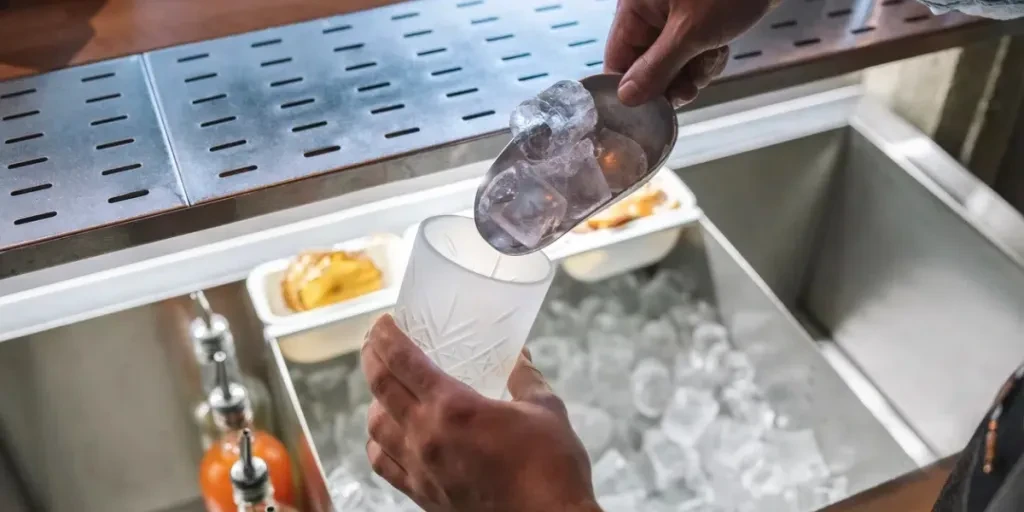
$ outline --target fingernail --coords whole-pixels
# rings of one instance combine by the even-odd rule
[[[626,105],[635,105],[639,103],[640,95],[640,88],[634,81],[630,80],[620,85],[618,92],[619,99]]]

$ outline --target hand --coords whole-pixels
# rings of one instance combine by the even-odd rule
[[[594,500],[588,456],[569,423],[563,402],[557,398],[526,356],[521,356],[507,384],[514,400],[509,402],[488,399],[441,371],[397,326],[390,315],[384,315],[372,326],[361,354],[361,364],[375,398],[370,407],[369,416],[367,454],[375,471],[429,512],[601,512]]]
[[[729,55],[728,43],[750,28],[773,7],[777,0],[620,0],[606,46],[605,69],[610,72],[625,73],[619,89],[619,98],[624,104],[632,106],[639,105],[661,94],[666,94],[676,107],[692,101],[700,90],[724,69]]]

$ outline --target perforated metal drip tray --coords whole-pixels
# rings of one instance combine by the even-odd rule
[[[0,278],[125,247],[171,237],[389,182],[419,176],[492,157],[503,143],[508,111],[518,102],[558,79],[583,77],[603,69],[603,46],[616,4],[611,0],[538,0],[520,3],[491,0],[436,0],[403,3],[382,8],[155,51],[147,54],[0,84],[0,133],[6,143],[0,146],[0,205]],[[819,78],[1020,28],[1022,23],[995,24],[955,14],[935,16],[911,0],[786,0],[754,29],[732,45],[733,56],[723,78],[699,100],[715,102]],[[30,255],[4,249],[118,223],[123,225],[35,246]],[[176,208],[183,211],[150,219],[151,214]]]
[[[577,78],[602,71],[604,45],[616,2],[611,1],[505,2],[492,1],[414,2],[150,53],[146,55],[189,199],[198,203],[504,129],[508,114],[518,102],[559,79]],[[931,29],[965,23],[963,16],[932,18],[927,9],[911,1],[885,0],[881,3],[791,0],[772,13],[759,27],[734,44],[735,53],[726,76],[743,76],[768,66],[778,66],[885,39],[896,39]]]
[[[0,249],[187,206],[187,202],[157,115],[140,57],[130,57],[60,71],[35,77],[0,83]]]

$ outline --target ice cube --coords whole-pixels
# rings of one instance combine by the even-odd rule
[[[618,193],[629,188],[645,176],[648,170],[648,160],[645,152],[640,145],[628,137],[603,127],[596,137],[597,160],[602,169],[609,187],[613,193]]]
[[[611,198],[612,194],[594,155],[594,147],[590,140],[584,139],[574,145],[568,153],[530,166],[532,172],[537,176],[548,181],[568,202],[568,217],[572,219],[582,219],[590,215]]]
[[[624,274],[619,276],[613,277],[592,285],[592,289],[598,295],[605,299],[604,307],[601,313],[607,313],[619,317],[635,314],[639,310],[638,294],[641,284],[640,280],[634,274]]]
[[[650,497],[644,500],[639,509],[645,512],[677,512],[678,509],[675,503],[660,497]]]
[[[354,407],[358,405],[371,402],[372,396],[368,383],[366,379],[361,371],[353,371],[348,376],[346,380],[348,391],[349,406]]]
[[[515,169],[514,178],[511,188],[514,192],[512,199],[502,203],[492,203],[487,215],[508,234],[527,247],[536,247],[542,238],[551,232],[563,219],[567,210],[566,200],[546,182],[521,169]]]
[[[809,486],[802,486],[797,488],[797,497],[800,510],[817,510],[821,509],[846,498],[849,494],[847,477],[839,477],[831,478],[822,483]]]
[[[668,489],[690,481],[697,481],[703,478],[700,459],[698,454],[693,448],[681,446],[669,438],[660,429],[652,429],[644,433],[643,440],[643,451],[650,461],[654,473],[655,487],[660,490]]]
[[[614,313],[605,311],[593,316],[592,323],[591,334],[596,333],[610,335],[618,335],[631,339],[637,335],[644,322],[642,317],[635,315],[627,315],[624,313]],[[610,301],[606,304],[617,304]]]
[[[760,437],[762,431],[728,418],[718,418],[708,429],[701,441],[699,446],[702,456],[712,464],[730,471],[741,472],[750,468],[765,457],[766,449],[764,444]]]
[[[752,381],[754,377],[754,368],[750,359],[745,353],[735,350],[727,352],[723,357],[721,361],[724,369],[729,375],[731,381]]]
[[[703,322],[694,327],[693,336],[693,342],[696,349],[701,352],[706,352],[713,346],[720,344],[728,345],[729,341],[727,329],[722,325],[716,322]]]
[[[750,381],[737,380],[724,387],[721,393],[721,401],[730,416],[762,432],[772,427],[775,423],[776,413],[766,401],[754,383]]]
[[[784,489],[781,493],[764,495],[758,498],[752,505],[751,512],[806,512],[799,505],[796,491],[792,489]]]
[[[304,377],[304,386],[310,397],[314,400],[328,405],[329,410],[334,411],[336,406],[341,408],[345,396],[343,387],[350,370],[348,366],[343,364],[334,364],[311,371]]]
[[[610,413],[618,417],[627,417],[633,414],[635,410],[629,384],[629,367],[616,364],[611,364],[606,360],[598,358],[593,360],[591,371],[591,380],[593,385],[596,403]]]
[[[714,322],[718,320],[718,312],[715,307],[705,300],[698,300],[695,307],[695,311],[698,319],[709,322]]]
[[[547,336],[535,339],[527,343],[533,364],[547,380],[554,381],[558,379],[561,369],[571,357],[575,342],[564,338]]]
[[[339,445],[345,445],[340,449],[353,449],[358,450],[364,447],[369,438],[368,429],[368,414],[369,404],[363,404],[353,408],[350,414],[343,429],[339,429],[341,435]]]
[[[700,496],[694,496],[681,501],[676,501],[676,505],[675,512],[711,512],[718,509],[712,506],[706,499]]]
[[[637,364],[631,376],[631,383],[633,406],[640,414],[650,418],[657,418],[661,416],[673,395],[673,385],[670,372],[663,363],[655,359],[644,359]]]
[[[629,384],[631,371],[635,357],[633,346],[629,339],[617,334],[608,335],[594,332],[590,337],[591,373],[591,381],[597,402],[608,411],[621,416],[632,414],[633,410],[633,400]]]
[[[353,475],[346,467],[342,466],[335,469],[327,475],[326,486],[332,501],[335,509],[342,510],[346,510],[361,500],[361,495],[364,485],[357,476]]]
[[[587,326],[591,325],[591,322],[596,315],[604,309],[605,305],[605,299],[596,295],[590,295],[581,300],[578,307],[579,314],[581,319]]]
[[[593,132],[597,122],[597,110],[592,96],[579,82],[569,81],[560,81],[531,99],[526,100],[517,107],[510,116],[510,126],[514,139],[528,159],[535,161],[542,161],[565,153],[575,144]]]
[[[705,468],[710,481],[710,486],[712,490],[716,505],[722,510],[741,510],[743,506],[752,503],[753,499],[742,483],[739,474],[709,461]]]
[[[570,423],[586,449],[592,460],[596,460],[611,443],[613,431],[613,420],[608,413],[600,409],[584,404],[569,402],[566,406]]]
[[[703,322],[694,328],[692,335],[692,344],[690,352],[691,363],[694,367],[710,373],[719,371],[721,359],[730,349],[728,332],[724,326],[715,322]]]
[[[561,148],[567,148],[569,144],[569,131],[566,126],[568,120],[558,112],[547,102],[537,98],[531,98],[518,105],[513,111],[510,118],[510,126],[513,137],[513,142],[530,161],[541,161],[556,155]]]
[[[813,431],[805,429],[792,431],[772,430],[767,433],[765,439],[770,449],[785,471],[786,483],[793,486],[822,481],[829,476],[829,470],[821,452]]]
[[[639,294],[640,312],[649,318],[657,318],[666,313],[673,304],[685,299],[678,287],[673,282],[676,274],[664,271],[660,271],[640,289]]]
[[[602,495],[597,497],[598,504],[601,508],[603,512],[646,512],[642,508],[644,496],[634,492],[627,492],[618,494]]]
[[[554,299],[547,303],[547,308],[540,312],[530,335],[540,337],[548,336],[571,340],[575,345],[581,342],[586,332],[588,323],[583,321],[581,313],[566,301],[559,299]]]
[[[405,495],[384,478],[376,473],[375,472],[371,472],[369,480],[384,494],[391,503],[396,504],[402,501]]]
[[[343,466],[334,470],[327,476],[326,485],[335,509],[339,510],[363,512],[374,512],[380,510],[391,510],[395,502],[390,494],[374,485],[368,484],[368,478],[360,475],[354,474],[347,468]]]
[[[686,332],[691,332],[695,326],[698,319],[697,316],[695,305],[690,303],[684,303],[671,306],[668,311],[668,315],[680,330]]]
[[[599,496],[611,496],[623,494],[629,494],[641,500],[647,493],[647,488],[641,475],[636,466],[625,458],[618,450],[610,449],[592,466],[592,477],[595,494]]]
[[[584,353],[575,353],[566,363],[560,372],[559,379],[553,383],[553,387],[561,398],[567,401],[574,401],[582,403],[592,403],[595,391],[590,378],[591,372],[591,362],[589,356]]]
[[[713,391],[717,390],[720,385],[719,376],[707,372],[702,368],[694,367],[690,352],[681,352],[676,354],[673,369],[675,384],[679,387],[702,389]]]
[[[719,512],[723,510],[714,505],[714,493],[709,483],[702,474],[699,482],[694,482],[694,485],[676,486],[660,491],[659,496],[663,501],[674,504],[673,512]]]
[[[684,446],[693,446],[703,434],[718,414],[720,406],[712,393],[707,390],[680,388],[675,393],[664,414],[662,421],[662,427],[669,438]]]
[[[480,197],[475,214],[480,217],[484,217],[488,216],[495,206],[505,204],[510,202],[514,199],[516,191],[518,173],[516,169],[511,167],[499,173],[487,184]]]
[[[334,445],[340,448],[349,440],[348,433],[348,416],[343,412],[339,412],[330,423],[331,427],[331,439]]]
[[[679,336],[673,323],[666,318],[649,321],[644,324],[637,339],[637,352],[644,357],[651,357],[670,362],[679,351]]]
[[[789,468],[784,471],[780,465],[768,460],[762,460],[741,474],[741,481],[743,485],[751,495],[757,498],[768,495],[777,494],[781,493],[786,483],[786,472]]]
[[[541,92],[537,97],[551,105],[568,120],[567,125],[571,141],[575,142],[594,132],[598,121],[598,114],[596,105],[593,97],[579,81],[563,80],[557,82],[547,89]]]

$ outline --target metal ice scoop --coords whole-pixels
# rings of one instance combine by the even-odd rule
[[[526,208],[545,208],[545,200],[557,195],[558,204],[551,208],[561,220],[543,228],[543,234],[530,237],[511,233],[514,227],[502,217],[500,224],[489,214],[495,206],[495,201],[510,201],[516,194],[518,184],[509,177],[526,166],[538,167],[535,153],[528,158],[524,151],[532,151],[527,133],[521,132],[504,148],[486,174],[477,192],[474,204],[474,216],[478,231],[489,244],[504,254],[519,255],[530,253],[548,246],[593,214],[637,189],[646,182],[665,161],[676,141],[678,128],[675,112],[666,98],[660,97],[638,107],[628,107],[619,102],[617,92],[622,74],[598,74],[579,81],[593,98],[597,109],[597,127],[593,134],[594,144],[573,150],[583,151],[596,146],[598,152],[605,151],[597,160],[609,185],[600,191],[591,193],[592,197],[606,198],[595,207],[574,208],[573,201],[578,199],[577,194],[565,194],[564,187],[582,187],[591,183],[565,183],[573,178],[561,177],[563,190],[560,195],[556,187],[548,187],[547,182],[531,191],[533,204],[527,204]],[[642,150],[647,163],[646,172],[631,173],[624,182],[622,177],[614,178],[609,175],[609,165],[626,160],[639,161],[627,151],[618,151],[615,144],[598,144],[610,129],[612,138],[624,136],[636,143],[630,147]],[[513,185],[504,186],[505,180]]]

